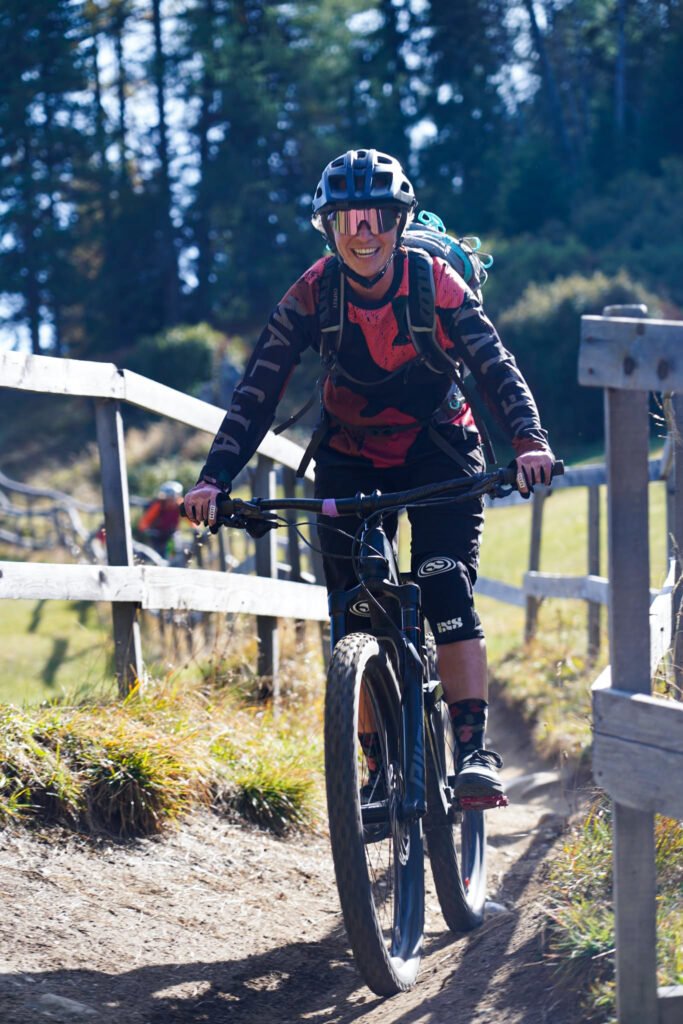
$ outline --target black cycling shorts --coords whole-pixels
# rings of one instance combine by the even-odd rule
[[[480,541],[483,527],[483,499],[475,498],[462,503],[450,503],[407,510],[411,526],[411,574],[421,588],[424,612],[438,645],[483,637],[484,633],[474,606],[472,589],[477,577]],[[419,460],[395,467],[377,469],[364,459],[343,456],[326,449],[319,449],[316,466],[315,497],[332,498],[350,497],[359,492],[370,493],[376,489],[385,493],[464,476],[463,469],[445,453],[435,447]],[[360,520],[357,516],[334,518],[318,515],[318,531],[328,592],[349,589],[357,584],[349,558],[353,536],[359,528]],[[470,450],[459,448],[474,472],[480,472],[485,468],[479,445],[471,445]],[[361,632],[369,622],[361,603],[348,626]],[[390,539],[396,543],[397,513],[385,515],[384,525]]]

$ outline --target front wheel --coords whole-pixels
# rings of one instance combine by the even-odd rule
[[[452,801],[451,788],[455,780],[456,760],[455,742],[445,699],[440,691],[440,685],[433,687],[437,680],[435,647],[432,636],[427,637],[427,653],[432,687],[425,699],[427,764],[427,812],[424,822],[428,850],[437,896],[446,923],[452,932],[469,931],[481,924],[484,916],[486,891],[486,846],[484,812],[474,810],[459,811]]]
[[[424,884],[421,821],[402,821],[400,812],[404,791],[400,688],[390,659],[379,641],[370,635],[355,633],[343,638],[334,649],[328,673],[325,710],[325,764],[330,836],[336,879],[346,930],[358,968],[368,986],[378,995],[389,995],[409,989],[415,983],[422,950],[424,911]],[[372,777],[358,737],[373,734]]]

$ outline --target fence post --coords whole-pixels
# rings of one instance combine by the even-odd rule
[[[310,553],[312,569],[317,584],[325,587],[325,580],[322,555],[319,549],[319,540],[317,528],[311,527],[311,541],[313,545]],[[331,657],[331,641],[329,620],[320,621],[320,634],[322,654],[325,672]],[[304,480],[304,489],[307,497],[314,497],[314,485],[310,480]]]
[[[600,485],[588,486],[588,550],[587,569],[589,575],[600,576]],[[589,601],[587,613],[588,649],[588,658],[592,661],[598,657],[600,649],[601,615],[601,604]]]
[[[279,682],[278,678],[279,654],[278,618],[270,616],[257,616],[258,652],[258,675],[265,678],[260,695],[263,700],[271,696],[275,701],[279,696]],[[255,542],[255,562],[257,575],[277,580],[277,535],[275,530],[271,530]],[[276,497],[276,476],[273,460],[260,454],[257,460],[254,485],[254,490],[259,496],[272,499]]]
[[[673,449],[672,469],[667,480],[667,493],[671,479],[673,483],[673,494],[668,508],[671,516],[668,526],[671,538],[672,554],[676,561],[674,589],[672,595],[672,623],[673,681],[676,699],[683,700],[683,623],[681,623],[681,614],[683,598],[682,587],[683,561],[683,439],[680,432],[683,421],[683,394],[673,394],[672,399],[672,422],[670,426]]]
[[[650,692],[650,653],[649,630],[642,625],[649,622],[648,480],[648,392],[605,389],[605,419],[607,451],[609,566],[610,595],[609,618],[611,677],[613,687],[632,692]],[[620,1024],[638,1024],[657,1020],[656,955],[656,881],[654,835],[654,815],[613,801],[614,893],[616,948],[617,1012]]]
[[[122,419],[118,401],[98,398],[95,403],[97,441],[99,449],[108,564],[114,566],[133,566],[133,559],[128,489]],[[112,602],[115,659],[115,670],[120,693],[123,698],[142,675],[143,668],[139,624],[137,620],[138,605],[134,603]]]
[[[529,571],[538,571],[540,567],[540,558],[542,530],[543,507],[547,494],[546,490],[535,489],[532,498],[532,514],[529,559]],[[527,596],[526,603],[525,642],[529,642],[536,636],[538,612],[542,598]]]
[[[290,580],[297,582],[302,582],[301,567],[300,538],[295,526],[297,514],[294,510],[290,510],[285,514],[288,522],[287,533],[288,559],[290,567]],[[287,467],[283,467],[283,485],[286,495],[294,495],[296,491],[297,479],[294,469]],[[305,636],[305,621],[298,618],[295,622],[295,633],[297,650],[303,647]]]

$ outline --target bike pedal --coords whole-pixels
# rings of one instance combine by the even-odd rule
[[[505,807],[509,805],[509,799],[503,794],[497,794],[489,796],[474,796],[470,797],[464,796],[459,799],[460,808],[463,810],[485,810],[492,809],[496,807]]]

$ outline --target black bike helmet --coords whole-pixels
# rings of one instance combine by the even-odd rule
[[[416,201],[413,188],[398,160],[391,156],[373,149],[350,150],[331,161],[324,170],[314,195],[312,221],[313,226],[324,234],[332,251],[336,253],[344,273],[362,285],[369,288],[379,281],[388,268],[393,258],[393,254],[381,272],[372,279],[363,278],[345,265],[337,252],[332,229],[326,214],[339,209],[370,207],[396,207],[403,213],[398,223],[396,248],[398,247],[411,220]]]

